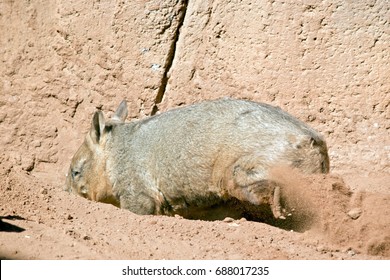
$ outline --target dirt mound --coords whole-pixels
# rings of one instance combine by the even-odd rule
[[[390,195],[363,191],[352,192],[340,176],[330,175],[304,175],[287,168],[274,169],[272,174],[273,180],[282,186],[282,195],[287,218],[274,224],[283,228],[301,232],[309,230],[310,234],[324,239],[336,246],[348,247],[352,248],[357,252],[368,254],[390,257]]]

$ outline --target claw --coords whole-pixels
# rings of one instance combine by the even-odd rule
[[[281,202],[280,201],[281,199],[280,186],[276,186],[274,190],[273,199],[273,201],[271,206],[272,212],[275,218],[278,219],[285,219],[287,218],[283,215],[282,214]]]

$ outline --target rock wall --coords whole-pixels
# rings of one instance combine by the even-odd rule
[[[146,1],[40,1],[23,1],[1,0],[0,5],[0,146],[0,176],[14,170],[23,170],[58,185],[62,184],[69,161],[89,127],[92,113],[97,109],[112,112],[123,98],[129,101],[130,118],[138,118],[158,113],[173,107],[223,96],[232,96],[270,103],[281,107],[322,132],[328,140],[331,158],[332,171],[343,174],[386,173],[390,172],[390,3],[386,1],[249,1],[158,0]]]

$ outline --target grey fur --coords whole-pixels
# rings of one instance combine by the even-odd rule
[[[72,160],[66,184],[68,189],[92,200],[111,203],[139,214],[178,214],[188,217],[198,217],[197,213],[225,204],[230,208],[242,203],[238,208],[256,212],[256,207],[270,206],[275,217],[282,217],[279,201],[279,188],[268,181],[268,173],[270,168],[282,165],[293,166],[306,173],[325,173],[329,171],[329,161],[326,144],[322,136],[302,122],[278,108],[265,104],[242,100],[225,98],[213,101],[205,101],[201,103],[176,109],[145,119],[128,123],[123,122],[127,115],[126,102],[122,102],[111,121],[105,122],[103,114],[99,111],[95,113],[90,132]]]

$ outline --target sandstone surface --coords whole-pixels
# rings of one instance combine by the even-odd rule
[[[133,1],[19,1],[3,0],[0,6],[0,257],[14,259],[353,259],[390,258],[389,216],[390,194],[390,7],[389,1],[278,1],[167,0]],[[94,203],[62,191],[70,160],[89,128],[92,114],[97,109],[113,112],[123,98],[129,103],[129,120],[149,116],[176,107],[222,96],[236,97],[265,102],[279,106],[320,131],[327,138],[331,160],[331,175],[323,177],[298,178],[292,184],[300,194],[302,185],[308,189],[302,195],[322,209],[313,227],[300,231],[292,225],[293,233],[287,227],[240,220],[229,223],[185,220],[178,217],[138,216],[109,205]],[[352,219],[346,214],[354,208],[362,212]],[[354,195],[334,195],[348,187]],[[309,191],[314,187],[322,190],[317,193]],[[310,203],[307,208],[314,211]]]

